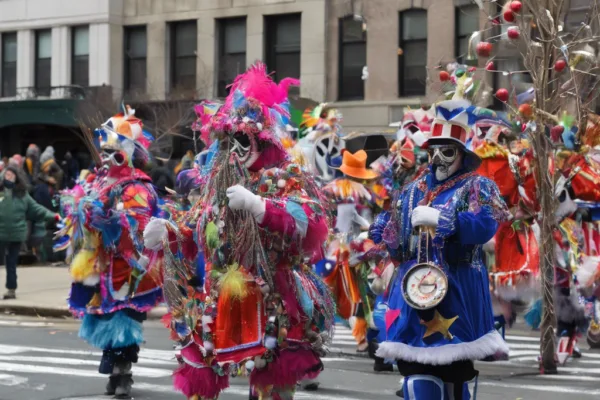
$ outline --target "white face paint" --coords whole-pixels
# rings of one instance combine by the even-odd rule
[[[451,144],[449,145],[430,145],[427,150],[430,157],[430,162],[434,167],[436,179],[439,181],[444,181],[450,177],[459,170],[463,159],[463,151],[456,146]]]
[[[556,222],[559,223],[566,217],[574,213],[577,209],[577,205],[570,195],[568,189],[567,185],[567,181],[562,175],[558,181],[556,185],[555,192],[556,197],[559,203],[556,212]]]

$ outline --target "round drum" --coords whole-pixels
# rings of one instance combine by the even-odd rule
[[[405,275],[402,282],[402,295],[410,307],[419,310],[428,310],[438,305],[443,300],[447,293],[448,285],[448,279],[446,274],[441,268],[434,264],[430,263],[419,263],[410,268]]]

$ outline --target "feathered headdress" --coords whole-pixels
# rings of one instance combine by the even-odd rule
[[[327,103],[322,103],[311,109],[307,108],[304,113],[302,121],[299,128],[299,138],[308,137],[311,141],[320,133],[325,133],[332,132],[341,133],[341,128],[342,114],[337,109],[330,107]]]
[[[290,117],[288,95],[289,86],[298,86],[300,82],[296,79],[285,78],[277,85],[267,73],[265,64],[258,62],[253,65],[243,74],[239,75],[229,87],[230,91],[223,105],[212,102],[203,102],[195,107],[198,118],[195,128],[201,132],[203,141],[209,145],[213,139],[218,139],[237,132],[242,132],[259,140],[271,143],[285,151],[281,142],[281,137],[284,133]]]

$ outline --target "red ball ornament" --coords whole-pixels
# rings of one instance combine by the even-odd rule
[[[531,117],[533,113],[533,111],[532,107],[528,104],[522,104],[518,109],[520,114],[526,117]]]
[[[450,74],[446,71],[440,71],[439,76],[440,81],[445,82],[450,80]]]
[[[490,61],[491,62],[488,62],[485,68],[488,71],[494,71],[495,69],[495,67],[494,62]]]
[[[507,35],[510,39],[515,40],[519,38],[520,36],[520,32],[518,27],[509,27],[507,31]]]
[[[509,93],[507,89],[503,88],[499,88],[501,89],[498,89],[495,95],[499,100],[503,102],[507,102],[509,97]]]
[[[517,14],[521,11],[522,7],[522,5],[521,1],[512,1],[510,4],[510,8],[512,12]]]
[[[467,71],[471,73],[475,72],[477,69],[476,67],[469,67]]]
[[[554,69],[557,72],[561,72],[566,68],[567,64],[565,60],[564,59],[560,59],[555,62]]]
[[[489,57],[491,53],[492,49],[492,44],[488,42],[481,42],[477,44],[476,49],[477,54],[481,57]]]
[[[512,10],[507,10],[503,12],[503,17],[505,21],[511,23],[515,21],[515,16]]]

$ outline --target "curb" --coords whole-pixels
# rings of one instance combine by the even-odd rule
[[[11,314],[23,316],[30,316],[52,318],[73,318],[73,316],[67,308],[60,308],[44,307],[21,305],[0,304],[0,314]],[[147,313],[147,320],[160,320],[167,311],[159,307]]]

